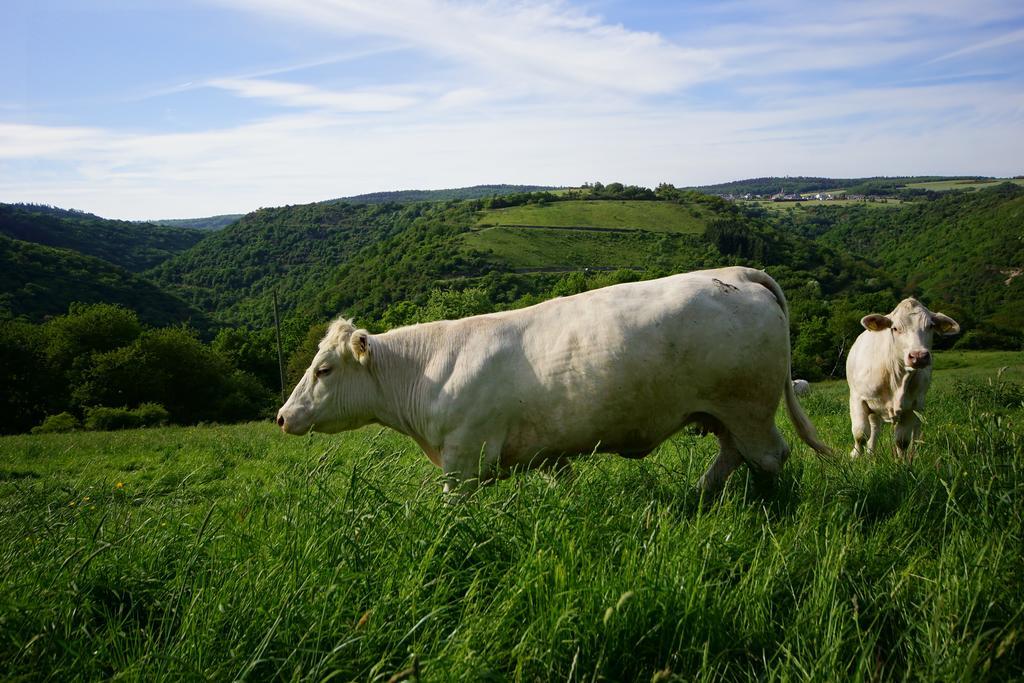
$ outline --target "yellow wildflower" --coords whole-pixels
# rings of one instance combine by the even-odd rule
[[[119,481],[115,484],[115,488],[119,489],[123,489],[124,485],[124,483]]]

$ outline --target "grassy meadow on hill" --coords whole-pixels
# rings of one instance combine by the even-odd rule
[[[1018,185],[1024,186],[1024,179],[1020,178],[1006,179],[951,179],[923,182],[908,183],[905,187],[912,188],[939,191],[959,190],[964,191],[971,191],[988,188],[994,184],[1005,182],[1009,182]]]
[[[560,272],[587,269],[606,269],[625,268],[642,271],[653,255],[680,261],[694,261],[694,252],[702,251],[697,240],[680,236],[697,236],[704,233],[707,221],[716,217],[714,212],[696,205],[629,200],[568,200],[551,203],[526,205],[481,211],[474,230],[461,235],[465,253],[485,253],[489,261],[504,264],[518,271]]]
[[[48,678],[369,680],[1010,680],[1024,677],[1024,564],[1024,445],[1022,441],[1024,352],[940,352],[923,441],[912,464],[892,460],[888,431],[876,456],[830,466],[797,442],[784,416],[778,418],[795,452],[773,491],[757,491],[740,469],[719,498],[701,505],[692,487],[714,454],[714,439],[681,432],[643,461],[598,455],[578,459],[571,483],[533,472],[482,489],[460,505],[445,504],[439,490],[439,473],[407,438],[375,427],[337,436],[284,437],[269,422],[240,425],[1,437],[0,447],[0,678]],[[821,383],[802,401],[826,441],[845,451],[850,445],[844,383]]]
[[[743,200],[743,205],[754,206],[776,213],[805,209],[811,207],[854,207],[872,209],[894,209],[903,203],[897,199],[888,199],[884,201],[869,201],[865,199],[842,199],[824,200],[808,199],[804,202],[777,202],[770,200]]]
[[[631,200],[569,200],[539,205],[535,204],[488,210],[481,213],[477,225],[482,227],[497,226],[558,227],[570,228],[583,227],[610,229],[699,234],[704,232],[706,220],[711,212],[702,209],[698,206]]]

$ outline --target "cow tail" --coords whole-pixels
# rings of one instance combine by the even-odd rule
[[[804,412],[796,396],[792,382],[787,379],[784,390],[787,412],[794,427],[802,440],[820,455],[830,459],[834,457],[833,450],[823,443],[817,433],[816,429]]]
[[[789,337],[789,316],[788,307],[784,293],[776,281],[763,271],[750,269],[747,277],[752,281],[765,287],[772,292],[783,312],[786,323],[787,340],[786,347],[788,370],[784,388],[785,402],[789,418],[801,440],[821,456],[830,459],[834,457],[834,451],[825,444],[818,435],[816,429],[802,408],[796,395],[791,378],[792,355]]]

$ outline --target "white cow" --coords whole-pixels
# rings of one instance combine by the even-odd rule
[[[807,380],[801,379],[795,379],[793,382],[794,393],[798,396],[805,396],[810,394],[811,390],[811,385]]]
[[[893,423],[896,448],[899,455],[905,456],[920,430],[919,412],[924,409],[926,393],[931,381],[931,348],[934,334],[953,335],[960,331],[960,326],[955,320],[941,313],[933,313],[917,300],[910,298],[903,300],[889,315],[871,314],[861,319],[864,330],[851,347],[847,361],[847,378],[850,390],[850,411],[854,445],[851,456],[858,457],[866,449],[869,453],[875,448],[883,420]]]
[[[639,459],[689,422],[718,435],[720,454],[699,482],[706,491],[720,489],[728,475],[744,461],[757,473],[770,475],[779,472],[790,450],[775,428],[774,415],[784,393],[790,418],[801,438],[819,453],[829,453],[796,400],[791,383],[788,315],[785,298],[777,283],[763,271],[734,267],[611,286],[517,310],[409,326],[374,335],[341,318],[332,323],[309,368],[279,412],[277,422],[285,433],[302,435],[311,430],[333,433],[377,422],[411,436],[446,475],[445,491],[474,488],[476,482],[506,476],[510,469],[540,466],[565,471],[568,456],[603,451]]]

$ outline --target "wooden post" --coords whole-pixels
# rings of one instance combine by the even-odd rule
[[[282,406],[286,401],[282,351],[278,307],[278,299],[276,289],[273,289],[273,308],[276,337],[280,384],[281,400]]]

